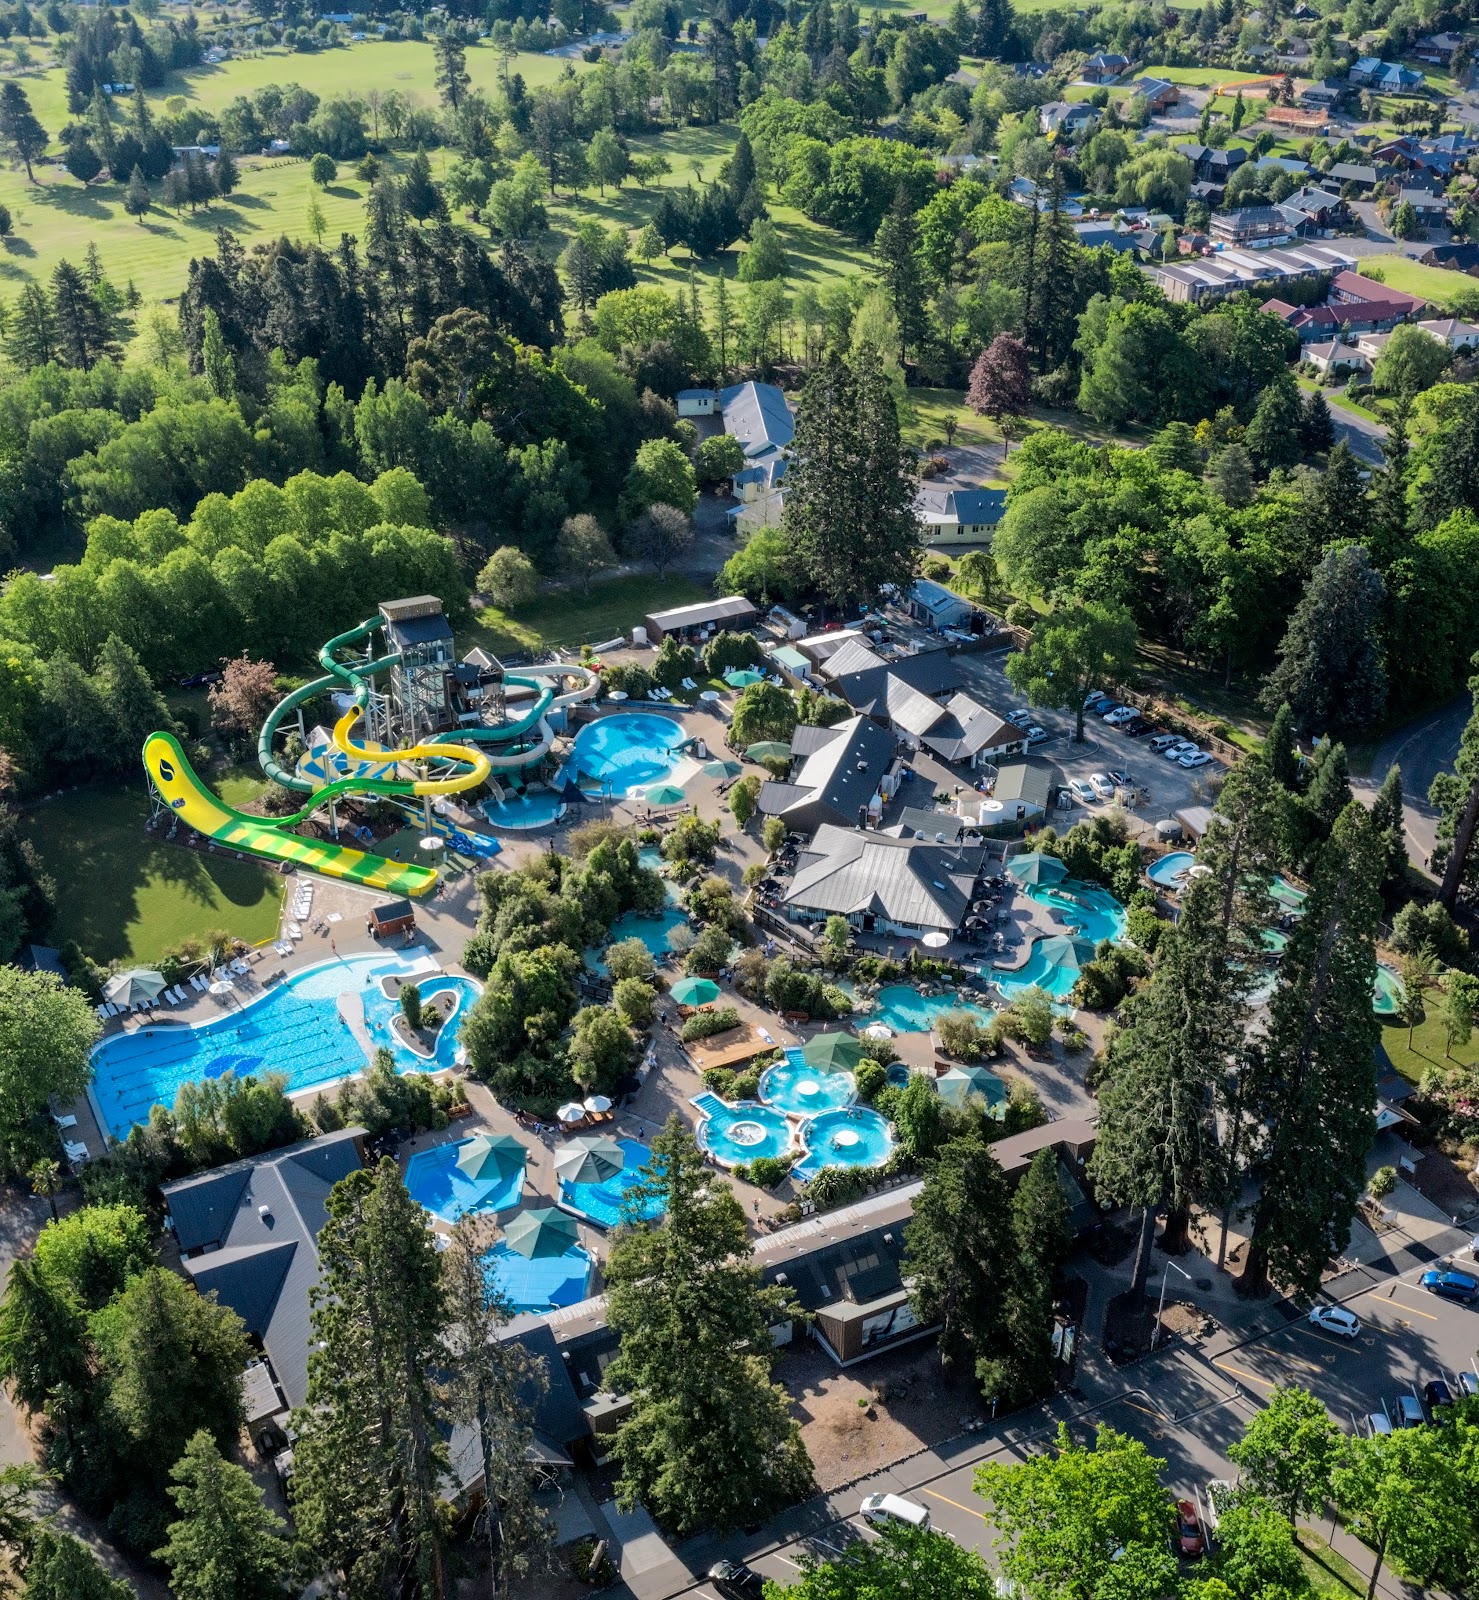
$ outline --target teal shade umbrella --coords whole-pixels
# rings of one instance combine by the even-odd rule
[[[525,1163],[526,1153],[523,1145],[514,1137],[506,1134],[496,1135],[480,1133],[465,1141],[459,1151],[456,1163],[458,1170],[471,1179],[501,1179],[508,1176]]]
[[[1048,965],[1070,972],[1077,972],[1094,959],[1096,947],[1093,941],[1080,936],[1064,935],[1054,935],[1038,941],[1036,948],[1038,953]]]
[[[723,780],[737,776],[742,769],[739,763],[721,758],[714,758],[703,762],[698,771],[706,777]]]
[[[981,1067],[962,1067],[953,1069],[941,1076],[935,1083],[940,1100],[954,1106],[965,1106],[971,1096],[981,1096],[989,1107],[1006,1101],[1008,1088],[1000,1078]]]
[[[675,1003],[690,1007],[699,1006],[711,1003],[720,997],[719,985],[709,978],[689,976],[681,979],[673,985],[670,994]]]
[[[529,1259],[549,1258],[563,1256],[577,1246],[579,1242],[577,1224],[573,1218],[553,1208],[523,1211],[504,1228],[504,1239],[510,1249]]]
[[[572,1184],[597,1184],[605,1182],[623,1169],[625,1164],[624,1152],[616,1140],[608,1136],[600,1135],[572,1139],[555,1157],[556,1173],[562,1181]]]
[[[725,681],[733,687],[744,688],[765,680],[765,674],[752,668],[744,668],[725,673]]]
[[[745,747],[745,756],[752,761],[763,762],[790,758],[791,752],[789,744],[778,741],[761,741]]]
[[[1064,863],[1056,857],[1038,852],[1021,854],[1007,863],[1007,872],[1018,882],[1024,885],[1057,884],[1068,874]]]
[[[818,1035],[806,1042],[802,1049],[802,1056],[807,1065],[822,1071],[835,1072],[854,1072],[864,1058],[863,1047],[859,1040],[847,1034],[835,1032]]]
[[[154,1001],[166,987],[165,979],[158,971],[147,969],[130,969],[114,976],[105,983],[103,993],[106,1000],[115,1004],[126,1007],[145,1001]]]
[[[645,791],[644,798],[649,805],[664,807],[683,803],[686,797],[684,791],[680,786],[670,783],[660,783]]]

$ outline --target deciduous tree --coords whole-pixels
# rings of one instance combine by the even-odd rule
[[[0,966],[0,1162],[9,1173],[23,1173],[37,1155],[50,1153],[56,1138],[46,1116],[52,1098],[65,1105],[80,1097],[91,1077],[90,1050],[100,1034],[99,1024],[84,994],[50,974],[24,972],[12,966]]]
[[[599,572],[615,565],[616,556],[608,536],[595,517],[587,512],[565,519],[556,540],[555,554],[561,570],[580,583],[582,596],[588,596],[591,579]]]
[[[231,738],[253,738],[279,697],[276,685],[276,669],[271,662],[251,659],[244,651],[241,656],[223,661],[220,681],[210,687],[208,696],[213,726]]]
[[[988,415],[998,422],[1004,415],[1021,415],[1028,409],[1031,399],[1029,356],[1024,342],[1015,334],[1000,332],[978,357],[972,369],[966,396],[967,404],[979,414]]]
[[[1332,1472],[1340,1460],[1346,1439],[1320,1400],[1299,1386],[1273,1388],[1264,1406],[1244,1426],[1243,1437],[1228,1447],[1228,1455],[1252,1489],[1272,1503],[1286,1520],[1295,1523],[1312,1511],[1318,1510],[1332,1493]]]
[[[1060,707],[1075,712],[1075,740],[1083,741],[1084,699],[1097,684],[1120,682],[1132,665],[1136,641],[1136,627],[1128,610],[1116,605],[1076,602],[1056,609],[1035,628],[1028,647],[1008,658],[1006,673],[1013,686],[1026,693],[1030,704]]]

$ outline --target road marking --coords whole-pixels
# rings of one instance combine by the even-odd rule
[[[1385,1303],[1401,1309],[1411,1314],[1415,1314],[1432,1321],[1440,1320],[1436,1315],[1415,1307],[1410,1306],[1403,1302],[1396,1301],[1389,1292],[1385,1298]],[[1365,1292],[1369,1294],[1379,1292],[1374,1289]]]
[[[1220,1369],[1232,1373],[1266,1387],[1272,1388],[1278,1386],[1276,1381],[1267,1379],[1246,1370],[1221,1361],[1215,1361],[1211,1364]]]
[[[1162,1420],[1161,1414],[1126,1398],[1117,1403],[1126,1405],[1158,1421]]]
[[[984,1509],[980,1506],[973,1507],[965,1505],[932,1489],[926,1488],[922,1491],[927,1495],[964,1512],[969,1515],[977,1517],[984,1516]]]

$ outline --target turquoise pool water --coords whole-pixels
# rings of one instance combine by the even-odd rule
[[[758,1092],[761,1101],[787,1113],[802,1115],[848,1106],[856,1099],[856,1087],[852,1074],[847,1072],[822,1073],[806,1064],[800,1049],[787,1049],[785,1060],[766,1069],[760,1080]]]
[[[502,801],[485,801],[482,808],[486,818],[491,825],[512,830],[532,830],[552,824],[565,802],[554,791],[542,789],[518,794],[507,794]]]
[[[893,1148],[893,1138],[887,1121],[877,1112],[867,1108],[852,1107],[822,1113],[801,1125],[801,1141],[806,1153],[793,1169],[793,1176],[804,1183],[826,1167],[874,1167],[885,1163]]]
[[[1308,897],[1307,892],[1292,885],[1281,875],[1275,875],[1270,887],[1273,897],[1278,905],[1286,912],[1301,913]]]
[[[514,1312],[546,1312],[557,1307],[574,1304],[586,1297],[590,1278],[591,1262],[588,1253],[578,1246],[557,1257],[526,1258],[500,1241],[485,1253],[483,1259],[487,1279],[508,1301]]]
[[[470,1212],[503,1210],[517,1204],[521,1195],[525,1168],[522,1163],[506,1176],[489,1179],[473,1179],[457,1168],[458,1157],[471,1140],[463,1140],[415,1153],[409,1158],[404,1182],[413,1200],[449,1224]]]
[[[399,1070],[439,1070],[453,1066],[461,1018],[480,989],[469,979],[445,975],[419,981],[423,998],[449,990],[457,996],[457,1009],[437,1035],[435,1056],[423,1060],[397,1041],[388,1026],[398,1004],[381,993],[379,977],[406,972],[406,964],[380,953],[338,958],[304,970],[239,1009],[229,1000],[227,1012],[199,1026],[162,1023],[106,1039],[93,1050],[93,1095],[106,1131],[121,1141],[134,1123],[145,1123],[154,1104],[170,1107],[181,1084],[231,1074],[241,1077],[276,1072],[285,1075],[290,1093],[316,1087],[364,1070],[366,1053],[339,1012],[340,996],[358,996],[372,1042],[391,1048]]]
[[[624,1199],[627,1191],[642,1181],[642,1169],[650,1158],[650,1151],[640,1141],[622,1137],[618,1141],[625,1158],[625,1167],[602,1184],[576,1184],[560,1181],[560,1202],[563,1207],[604,1228],[614,1227],[622,1220]],[[662,1215],[667,1207],[659,1197],[644,1201],[638,1215],[639,1220],[652,1220]]]
[[[637,937],[656,959],[668,954],[672,948],[670,937],[675,928],[687,925],[689,919],[686,912],[670,907],[654,916],[641,916],[635,913],[626,913],[612,925],[609,943]],[[595,972],[605,975],[607,970],[602,951],[594,948],[585,952],[586,964]]]
[[[910,985],[891,985],[880,990],[877,997],[877,1009],[868,1016],[869,1021],[880,1021],[898,1032],[930,1032],[941,1015],[959,1011],[967,1012],[982,1024],[989,1023],[995,1014],[994,1010],[969,1003],[952,995],[926,996]]]
[[[1105,939],[1118,940],[1124,937],[1127,925],[1127,916],[1121,903],[1103,887],[1073,879],[1066,879],[1057,885],[1033,885],[1026,890],[1029,896],[1052,911],[1065,926],[1078,928],[1096,944]]]
[[[762,1157],[780,1157],[791,1145],[791,1130],[784,1115],[772,1107],[748,1101],[732,1105],[706,1090],[691,1101],[704,1117],[697,1131],[698,1143],[722,1165],[733,1166],[750,1162]]]
[[[889,1086],[897,1088],[906,1088],[911,1080],[911,1069],[904,1063],[900,1061],[895,1061],[889,1065],[886,1071],[886,1081]]]
[[[659,714],[625,713],[600,718],[579,729],[570,754],[580,773],[618,795],[656,782],[670,774],[677,760],[677,749],[688,737],[681,725],[672,718]]]
[[[1150,865],[1146,873],[1151,881],[1159,886],[1179,891],[1185,884],[1186,875],[1196,858],[1189,852],[1171,852]]]
[[[1024,967],[1011,973],[996,972],[992,974],[997,987],[1010,1002],[1034,987],[1041,988],[1060,1002],[1066,999],[1078,979],[1076,972],[1048,963],[1041,955],[1035,943],[1033,951]]]
[[[1400,978],[1395,970],[1384,964],[1378,964],[1373,991],[1373,1009],[1376,1015],[1384,1017],[1396,1016],[1405,998],[1405,991]]]

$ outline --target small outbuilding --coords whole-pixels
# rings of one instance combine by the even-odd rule
[[[758,616],[755,606],[743,596],[730,596],[650,614],[643,619],[650,643],[659,644],[667,634],[676,634],[681,637],[700,634],[704,629],[716,627],[734,630],[745,630],[755,626]]]
[[[409,900],[399,899],[370,908],[367,919],[367,931],[376,939],[414,931],[416,926],[413,908]]]

